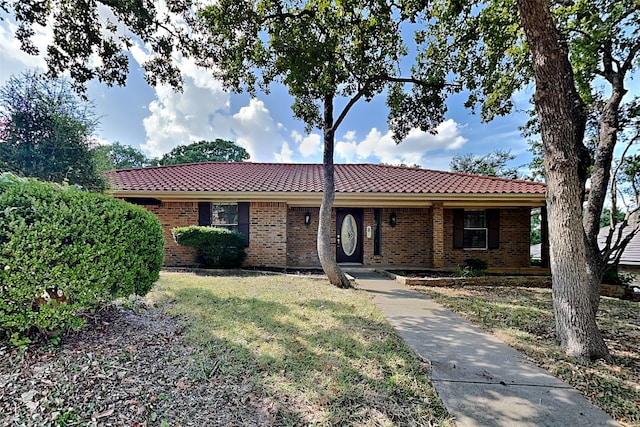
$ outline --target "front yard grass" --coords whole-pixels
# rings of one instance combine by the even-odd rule
[[[474,286],[451,288],[428,288],[421,285],[413,288],[431,297],[484,329],[489,331],[509,345],[526,354],[537,364],[576,388],[593,403],[624,425],[631,426],[640,426],[640,303],[604,297],[601,299],[598,322],[614,360],[611,364],[601,361],[586,364],[580,364],[566,356],[558,347],[555,338],[555,326],[550,289],[491,287]]]
[[[427,376],[425,368],[388,324],[380,311],[366,294],[355,290],[343,290],[330,286],[326,280],[306,277],[274,276],[204,277],[191,274],[164,273],[147,299],[178,316],[185,329],[186,340],[194,349],[190,381],[210,381],[212,377],[232,383],[240,379],[249,404],[268,414],[269,422],[278,425],[430,426],[435,425],[452,425]]]

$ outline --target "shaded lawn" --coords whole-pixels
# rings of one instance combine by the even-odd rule
[[[164,273],[147,299],[179,316],[185,328],[187,341],[194,347],[194,358],[190,369],[192,380],[210,380],[214,377],[221,381],[235,382],[241,377],[245,392],[250,391],[247,404],[261,407],[255,409],[269,414],[269,422],[278,425],[310,425],[405,426],[452,425],[446,411],[431,385],[424,367],[388,324],[369,296],[361,291],[336,289],[325,280],[306,277],[276,276],[202,277],[190,274]]]
[[[612,364],[601,361],[583,365],[569,358],[559,349],[555,337],[555,325],[550,289],[491,287],[474,286],[450,288],[429,288],[422,286],[412,286],[417,290],[431,297],[486,330],[491,332],[506,343],[529,356],[537,364],[576,388],[593,403],[624,425],[640,426],[640,303],[602,297],[597,321],[614,359]]]

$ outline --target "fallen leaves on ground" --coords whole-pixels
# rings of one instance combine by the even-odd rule
[[[7,426],[43,426],[50,425],[79,426],[196,426],[269,425],[268,401],[243,390],[241,380],[236,383],[222,382],[214,377],[208,379],[190,378],[189,366],[192,362],[192,349],[186,344],[177,320],[152,307],[134,310],[118,307],[112,307],[99,312],[89,326],[82,330],[65,335],[63,342],[56,348],[35,346],[20,349],[0,343],[0,424]]]

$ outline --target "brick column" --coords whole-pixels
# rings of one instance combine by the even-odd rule
[[[247,249],[247,257],[243,265],[254,267],[267,267],[284,268],[287,264],[287,206],[285,202],[252,202],[250,206],[249,245]]]
[[[443,204],[440,202],[434,202],[432,206],[432,231],[433,229],[432,238],[432,268],[440,268],[444,267],[444,225]]]

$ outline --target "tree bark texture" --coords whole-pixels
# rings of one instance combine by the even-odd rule
[[[589,157],[583,142],[586,123],[584,105],[576,91],[567,48],[558,32],[549,9],[548,0],[518,0],[517,4],[525,33],[531,52],[536,87],[535,98],[535,108],[540,121],[541,135],[545,153],[545,168],[547,187],[547,202],[554,310],[556,319],[556,331],[561,345],[569,355],[581,359],[608,358],[608,350],[596,323],[595,312],[592,307],[587,258],[586,240],[582,220],[582,205]]]
[[[335,196],[334,164],[333,160],[334,154],[334,141],[335,133],[333,125],[333,98],[327,95],[324,100],[324,125],[323,136],[324,140],[323,163],[324,176],[323,189],[323,195],[319,215],[319,222],[317,240],[317,249],[319,258],[321,265],[331,284],[343,288],[347,288],[351,287],[350,282],[338,265],[335,256],[335,251],[332,247],[331,242],[331,225],[333,204]]]
[[[600,226],[600,218],[609,189],[611,174],[611,168],[619,127],[619,111],[622,100],[626,91],[622,85],[623,79],[612,79],[613,88],[611,96],[604,104],[600,114],[598,131],[599,135],[591,179],[591,187],[583,221],[586,237],[589,262],[587,266],[591,288],[592,309],[597,312],[599,304],[599,288],[607,263],[607,257],[602,257],[598,241],[598,237]]]

